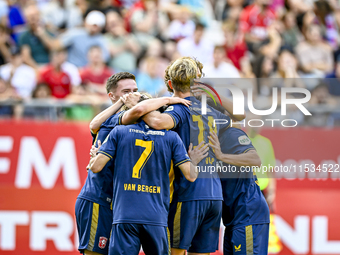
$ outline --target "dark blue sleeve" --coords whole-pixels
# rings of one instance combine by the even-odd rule
[[[121,121],[123,114],[124,116],[125,111],[121,111],[123,112],[120,112],[111,116],[104,122],[102,124],[100,128],[102,128],[104,127],[112,129],[118,125],[121,125]]]
[[[190,161],[190,159],[188,155],[184,145],[178,134],[174,132],[171,132],[172,142],[172,156],[173,164],[176,166],[178,166],[188,161]]]
[[[218,132],[222,131],[228,128],[229,128],[230,124],[230,117],[221,113],[218,111],[212,108],[212,110],[216,113],[217,117],[217,119],[221,119],[225,120],[225,123],[223,123],[216,125],[218,130]]]
[[[94,145],[97,147],[98,147],[98,141],[101,141],[102,145],[103,143],[103,142],[112,130],[112,128],[105,127],[101,127],[97,134],[97,137],[96,137]]]
[[[92,140],[92,145],[94,145],[95,144],[97,139],[95,138],[97,138],[97,134],[95,134],[91,132]]]
[[[113,129],[105,139],[99,151],[97,152],[109,157],[111,159],[113,159],[115,157],[117,145],[118,134],[117,129]]]
[[[102,143],[114,127],[121,125],[121,119],[125,111],[122,111],[122,112],[115,114],[110,117],[103,123],[102,124],[99,131],[98,132],[94,143],[97,148],[98,146],[98,141],[101,141]]]
[[[221,149],[223,153],[230,154],[239,154],[246,153],[247,151],[255,149],[252,144],[251,141],[247,135],[243,130],[236,128],[230,128],[226,130],[219,136],[220,138]]]
[[[175,104],[177,105],[172,105],[167,108],[164,113],[170,115],[174,122],[174,125],[173,129],[177,127],[179,124],[183,124],[185,122],[186,118],[186,113],[184,108],[182,107],[187,107],[181,104]]]

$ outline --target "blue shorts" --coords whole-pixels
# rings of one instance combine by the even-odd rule
[[[169,217],[169,225],[171,245],[171,248],[184,249],[190,252],[199,253],[212,253],[218,250],[219,233],[222,213],[222,201],[214,200],[198,200],[196,201],[192,201],[172,203],[170,206]]]
[[[81,198],[77,198],[75,206],[75,211],[79,241],[79,245],[78,250],[82,253],[87,250],[107,255],[108,253],[109,240],[113,217],[111,209]]]
[[[231,230],[227,228],[225,229],[224,242],[224,247],[223,251],[224,255],[234,254],[239,255],[254,255],[252,254],[267,255],[268,253],[268,248],[269,228],[269,224],[258,224],[254,225],[250,225],[243,227],[238,228]]]
[[[129,223],[120,223],[118,224],[113,224],[109,251],[110,255],[124,254],[133,255],[138,255],[141,247],[146,255],[170,255],[171,250],[169,243],[169,232],[167,227],[161,226],[139,224]]]

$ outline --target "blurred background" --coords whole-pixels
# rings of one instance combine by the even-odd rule
[[[311,100],[305,105],[313,116],[305,116],[297,109],[291,109],[286,117],[298,120],[298,127],[291,129],[279,127],[247,130],[264,164],[289,165],[326,164],[329,171],[322,176],[310,171],[264,177],[263,191],[270,206],[273,218],[269,249],[271,254],[340,254],[340,222],[338,218],[340,191],[340,128],[340,1],[334,0],[97,0],[0,0],[0,213],[0,254],[57,254],[61,253],[76,254],[77,239],[74,221],[74,202],[85,180],[91,142],[88,123],[98,113],[111,104],[106,94],[105,82],[113,74],[124,70],[135,74],[139,90],[158,96],[170,96],[163,82],[165,68],[171,61],[183,56],[195,57],[204,64],[204,77],[230,79],[244,91],[251,89],[252,100],[257,109],[270,109],[273,89],[286,87],[305,88],[311,92]],[[275,116],[280,116],[280,106]],[[230,96],[226,89],[222,94]],[[302,96],[294,93],[291,97]]]

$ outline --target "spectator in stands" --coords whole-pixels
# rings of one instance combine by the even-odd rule
[[[17,94],[14,88],[7,83],[1,78],[0,79],[0,103],[5,102],[15,101],[19,101],[21,99],[20,98]],[[0,119],[5,118],[10,118],[13,116],[14,106],[5,104],[4,105],[0,104]]]
[[[147,57],[145,60],[145,65],[146,69],[145,72],[142,72],[137,75],[136,80],[138,87],[140,91],[149,93],[153,96],[159,96],[168,95],[166,88],[163,81],[162,76],[159,76],[157,72],[157,68],[159,64],[158,62],[158,58],[154,57]]]
[[[11,52],[10,48],[11,44],[11,39],[9,34],[9,30],[4,25],[0,24],[0,66],[4,64],[9,62],[11,57]]]
[[[163,57],[164,55],[164,46],[162,42],[158,39],[153,39],[149,44],[147,48],[147,50],[145,54],[141,59],[139,65],[139,71],[144,73],[147,72],[146,61],[149,57],[152,57],[157,59],[158,65],[156,66],[156,70],[157,76],[163,77],[164,73],[164,71],[169,63],[169,61],[167,58]]]
[[[14,87],[17,93],[20,97],[25,99],[30,97],[32,92],[36,86],[37,80],[36,73],[34,69],[28,65],[24,64],[22,55],[20,49],[14,49],[11,55],[11,59],[9,63],[4,65],[0,67],[0,77],[6,81],[9,84]]]
[[[315,1],[303,0],[286,0],[285,3],[288,9],[296,13],[303,13],[314,10],[313,9],[313,2]]]
[[[300,63],[302,69],[306,75],[303,76],[313,78],[321,77],[325,77],[325,74],[331,72],[333,69],[333,59],[332,48],[326,43],[322,41],[322,38],[320,28],[318,25],[312,25],[307,28],[306,35],[306,40],[298,44],[296,48],[296,53]]]
[[[244,0],[226,0],[223,8],[218,8],[221,10],[216,10],[214,11],[220,13],[216,15],[220,16],[219,15],[221,16],[221,20],[225,21],[226,20],[231,20],[235,23],[237,23],[239,19],[240,13],[242,12],[243,8]]]
[[[52,95],[51,96],[51,91],[50,87],[47,84],[41,83],[37,85],[32,94],[32,98],[35,99],[50,99]]]
[[[332,95],[336,96],[340,96],[340,54],[337,58],[336,64],[335,65],[335,69],[332,73],[327,75],[324,83],[328,85],[329,93]]]
[[[168,24],[168,20],[164,13],[159,10],[157,4],[158,0],[140,0],[135,3],[131,8],[127,16],[128,18],[128,25],[130,26],[131,30],[136,36],[140,44],[144,47],[146,47],[150,41],[154,39],[154,37],[163,37],[163,34],[166,30]]]
[[[106,31],[105,38],[112,58],[111,58],[109,62],[109,66],[118,72],[121,71],[131,72],[135,72],[137,68],[136,66],[137,58],[141,50],[134,35],[127,32],[124,26],[123,20],[119,12],[115,11],[109,11],[106,15]]]
[[[337,50],[339,45],[339,30],[338,28],[340,24],[337,21],[332,7],[328,1],[324,0],[314,1],[314,11],[316,15],[324,33],[325,38],[330,45],[334,50]]]
[[[50,87],[52,96],[59,99],[63,99],[68,95],[72,93],[73,87],[79,86],[81,81],[80,76],[78,70],[75,66],[70,63],[66,62],[67,54],[66,50],[60,49],[62,50],[53,51],[51,57],[51,63],[47,66],[42,69],[40,75],[40,82],[46,84]]]
[[[66,24],[67,15],[67,11],[65,7],[66,3],[65,2],[67,1],[63,0],[62,1],[56,0],[49,0],[41,9],[41,13],[42,19],[50,31],[56,32],[60,29],[64,28]]]
[[[267,28],[272,24],[276,17],[275,13],[269,7],[271,0],[255,0],[254,3],[244,8],[240,15],[239,26],[240,24],[240,29],[248,46],[248,49],[252,52],[257,52],[259,47],[261,46],[264,40],[268,38],[268,33]]]
[[[179,41],[177,45],[177,49],[181,56],[195,56],[198,60],[204,64],[211,62],[212,60],[213,55],[214,47],[211,41],[203,38],[204,32],[205,27],[201,24],[196,24],[195,30],[193,36],[191,37],[185,38]]]
[[[177,51],[177,44],[176,42],[172,40],[169,40],[164,43],[164,55],[165,57],[169,62],[176,59],[180,57],[179,53]]]
[[[318,21],[317,20],[315,13],[311,10],[310,11],[299,14],[296,18],[297,24],[298,27],[303,36],[306,36],[306,32],[310,25],[314,24]]]
[[[88,1],[84,0],[76,0],[73,2],[71,2],[71,4],[68,8],[66,22],[66,26],[68,29],[72,28],[79,27],[83,26],[83,16],[85,16],[85,14],[88,8]]]
[[[268,38],[260,44],[257,48],[257,52],[254,52],[254,53],[263,55],[268,57],[274,59],[276,58],[279,52],[282,43],[282,39],[279,30],[280,32],[281,25],[278,21],[274,21],[267,29]]]
[[[23,13],[23,9],[21,5],[23,1],[7,1],[9,10],[8,14],[7,19],[8,28],[12,31],[11,35],[15,42],[17,43],[19,39],[18,37],[24,30],[25,25],[25,21]]]
[[[98,94],[106,94],[106,82],[109,77],[113,74],[113,71],[105,65],[102,56],[102,49],[98,46],[92,46],[88,53],[88,65],[82,69],[80,73],[81,77],[82,83],[86,85],[87,90],[93,93]]]
[[[31,101],[29,105],[28,103],[23,110],[22,108],[22,117],[25,118],[39,120],[44,120],[53,118],[53,114],[55,114],[55,110],[53,107],[53,102],[51,99],[51,91],[50,87],[46,84],[41,83],[37,85],[32,94],[32,98],[35,101]]]
[[[49,61],[49,50],[48,43],[40,38],[45,32],[50,37],[54,36],[41,24],[40,11],[36,5],[31,3],[24,8],[24,12],[27,23],[27,31],[21,34],[19,38],[19,46],[21,47],[23,56],[24,62],[34,68],[36,68],[40,65],[47,64]]]
[[[261,55],[259,55],[255,60],[253,66],[254,73],[256,78],[269,78],[272,74],[274,70],[274,63],[272,58]],[[266,97],[271,96],[272,88],[272,84],[269,79],[257,79],[257,90],[258,94],[263,96]]]
[[[225,50],[223,46],[215,46],[213,56],[213,62],[208,64],[204,66],[204,72],[207,78],[240,78],[240,75],[237,69],[232,63],[228,62],[225,56]]]
[[[176,2],[180,5],[188,7],[197,17],[200,23],[204,24],[205,26],[209,26],[211,22],[214,18],[214,15],[212,6],[211,1],[203,0],[194,0],[196,1],[188,0],[179,0]]]
[[[311,98],[308,103],[310,105],[323,105],[334,106],[340,103],[334,98],[334,97],[330,95],[327,85],[323,83],[321,83],[313,89],[311,94]]]
[[[102,34],[100,33],[103,28],[105,24],[105,16],[102,12],[96,11],[91,11],[85,18],[85,28],[76,28],[68,30],[57,39],[53,39],[44,32],[40,37],[49,47],[50,49],[57,50],[64,48],[68,48],[68,61],[78,67],[84,67],[87,63],[87,53],[91,46],[98,45],[101,47],[103,54],[103,58],[106,63],[109,58],[109,54],[106,43]]]
[[[299,87],[304,88],[305,86],[298,73],[298,62],[296,58],[293,54],[288,48],[283,48],[285,49],[282,49],[279,55],[277,62],[277,71],[269,76],[271,77],[269,78],[278,78],[281,80],[273,80],[275,88],[276,87]]]
[[[296,17],[295,13],[291,12],[287,12],[282,18],[285,30],[284,31],[282,35],[283,40],[283,44],[287,47],[295,48],[299,42],[302,38],[300,37],[302,36],[299,30],[296,25]]]
[[[240,62],[241,58],[245,56],[247,50],[247,46],[246,45],[242,40],[239,33],[238,34],[236,23],[231,20],[227,20],[229,21],[224,22],[222,28],[224,33],[225,41],[225,50],[227,58],[229,58],[232,62],[235,67],[240,70],[241,69]]]
[[[195,28],[195,23],[190,19],[192,15],[190,11],[187,7],[182,6],[177,9],[177,10],[174,14],[173,20],[171,21],[167,30],[167,34],[170,39],[178,41],[181,39],[192,36],[194,32]]]

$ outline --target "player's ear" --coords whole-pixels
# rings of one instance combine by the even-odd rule
[[[173,89],[172,83],[171,80],[168,80],[168,84],[171,89]]]
[[[116,101],[116,98],[112,92],[109,92],[108,95],[111,101],[114,101],[112,102]]]

